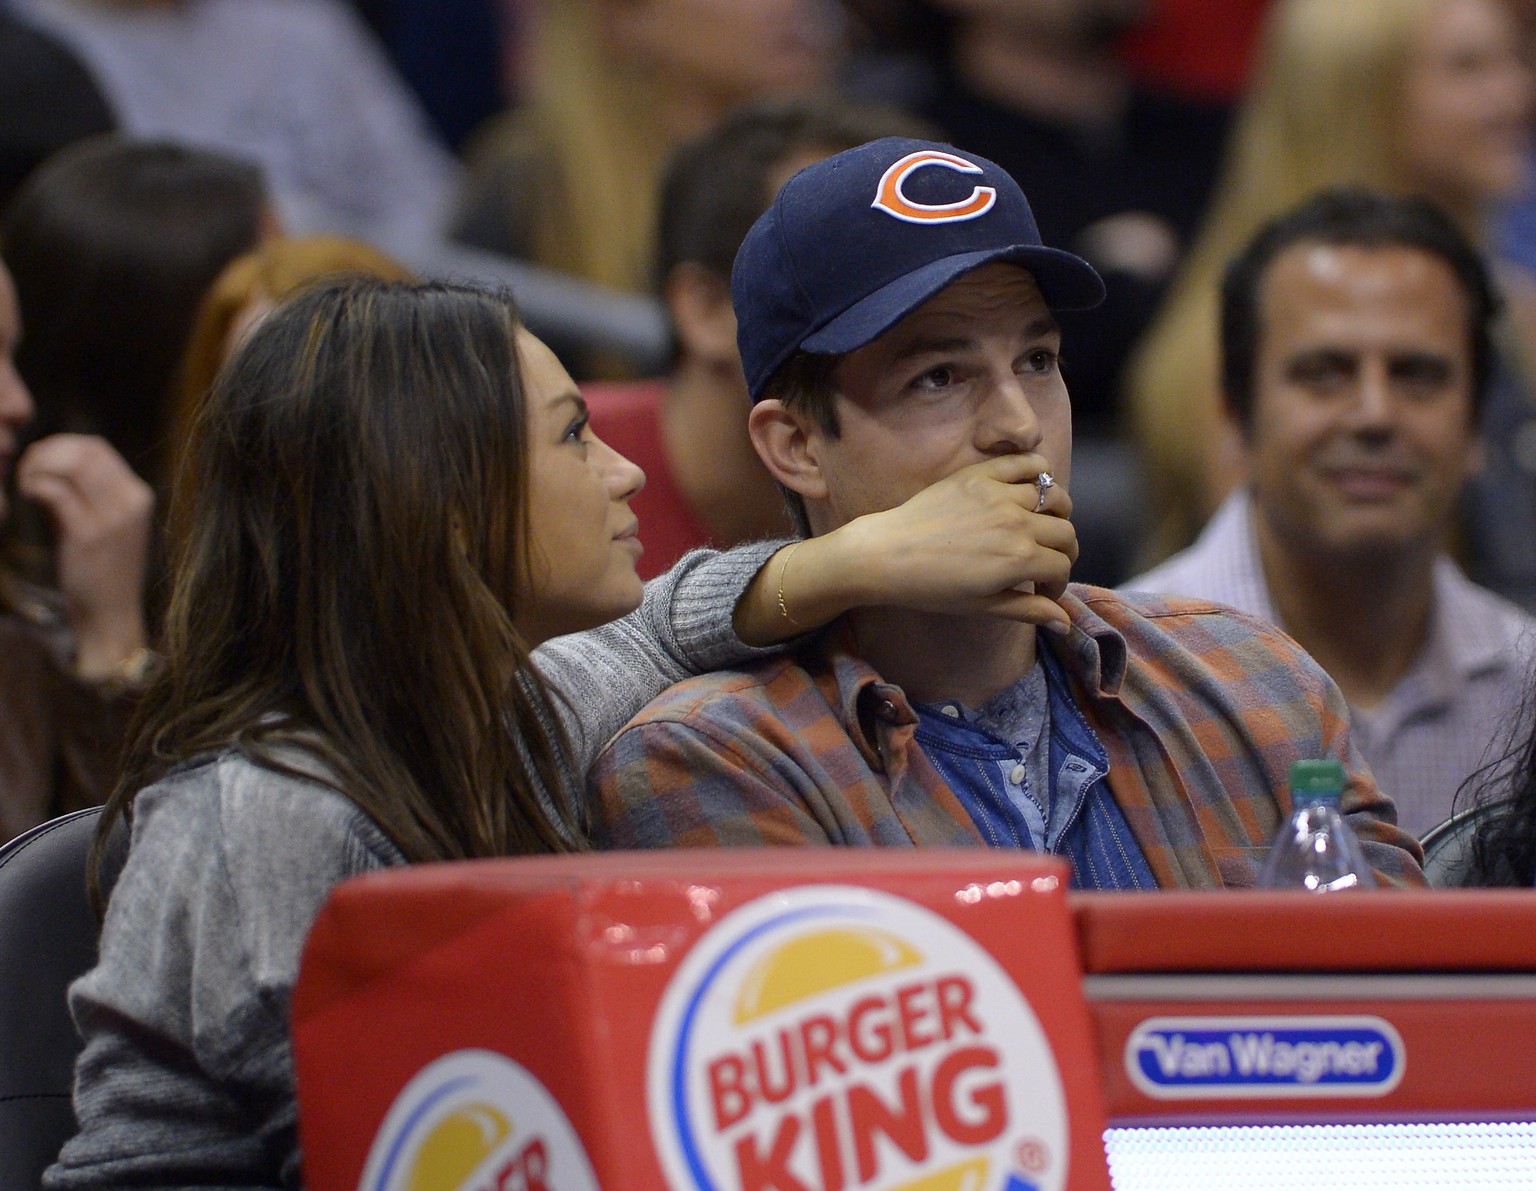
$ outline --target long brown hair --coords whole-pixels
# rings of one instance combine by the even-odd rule
[[[110,801],[101,838],[142,786],[179,761],[235,746],[259,762],[284,770],[277,747],[298,745],[325,763],[337,789],[370,815],[410,862],[580,848],[579,816],[566,792],[562,745],[548,699],[515,626],[521,577],[527,574],[527,443],[524,399],[514,339],[518,316],[509,296],[453,286],[357,279],[304,292],[263,320],[220,375],[192,428],[171,501],[173,579],[164,633],[165,668],[148,691],[136,722],[125,776]]]

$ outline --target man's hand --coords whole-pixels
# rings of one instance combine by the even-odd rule
[[[136,475],[118,453],[101,437],[59,433],[36,442],[21,455],[16,471],[18,490],[50,511],[57,533],[57,578],[76,637],[76,674],[89,681],[112,677],[126,660],[146,644],[143,598],[154,498],[151,487]]]

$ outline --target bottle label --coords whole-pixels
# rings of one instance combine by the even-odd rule
[[[1401,1037],[1389,1022],[1374,1016],[1237,1016],[1229,1017],[1157,1017],[1141,1022],[1126,1041],[1124,1067],[1132,1083],[1145,1094],[1158,1099],[1294,1098],[1299,1097],[1381,1097],[1391,1092],[1402,1079],[1407,1054]]]

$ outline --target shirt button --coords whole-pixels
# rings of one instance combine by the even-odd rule
[[[1021,763],[1017,763],[1013,768],[1009,776],[1010,782],[1015,785],[1022,786],[1026,776],[1025,766]]]
[[[953,705],[944,705],[941,709],[943,715],[952,718],[958,718],[960,714],[959,709]]]

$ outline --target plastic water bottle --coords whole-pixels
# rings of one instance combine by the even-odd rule
[[[1294,761],[1288,774],[1294,811],[1275,839],[1259,879],[1262,887],[1323,892],[1375,887],[1376,882],[1357,837],[1338,809],[1345,783],[1344,768],[1337,760]]]

